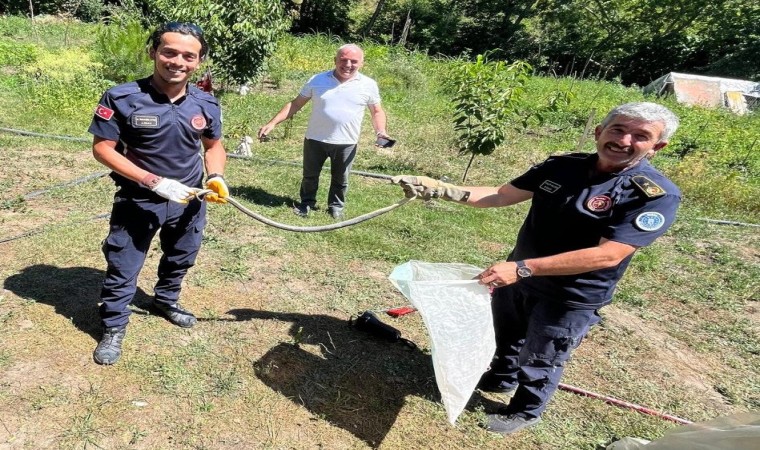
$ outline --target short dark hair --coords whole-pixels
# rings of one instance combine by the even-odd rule
[[[195,37],[201,44],[200,58],[204,59],[208,51],[208,45],[204,37],[202,29],[198,26],[192,23],[186,22],[167,22],[156,29],[148,39],[147,43],[151,45],[154,51],[156,50],[160,44],[162,35],[168,32],[174,32]]]

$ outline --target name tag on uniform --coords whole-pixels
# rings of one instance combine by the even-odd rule
[[[159,128],[159,116],[155,115],[133,115],[131,118],[132,126],[136,128]]]
[[[540,189],[545,191],[549,193],[554,193],[558,190],[559,190],[561,186],[557,183],[550,180],[545,180],[539,187]]]

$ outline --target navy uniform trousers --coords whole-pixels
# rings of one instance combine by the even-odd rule
[[[105,327],[122,327],[128,323],[130,312],[128,307],[136,292],[137,277],[143,265],[152,240],[160,228],[159,239],[163,254],[158,267],[158,280],[154,288],[155,300],[169,305],[177,302],[185,274],[194,264],[201,244],[206,218],[206,205],[204,201],[192,200],[186,205],[166,200],[153,194],[130,196],[123,189],[115,194],[109,234],[103,243],[102,249],[107,262],[107,270],[101,293],[100,315]]]
[[[601,320],[597,310],[586,310],[570,309],[556,299],[542,298],[527,292],[516,283],[496,289],[493,293],[492,304],[497,350],[491,365],[491,376],[505,387],[518,387],[506,408],[505,414],[516,414],[528,418],[539,417],[546,407],[548,402],[558,387],[566,362],[592,326]]]

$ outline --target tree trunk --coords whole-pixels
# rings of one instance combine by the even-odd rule
[[[411,26],[411,21],[410,16],[411,10],[409,10],[407,14],[406,20],[403,29],[401,36],[399,40],[399,45],[404,46],[405,46],[406,40],[408,36],[409,30]]]
[[[471,157],[465,169],[462,179],[462,183],[465,183],[467,175],[476,155],[474,152],[472,152]]]
[[[365,37],[369,34],[381,12],[386,0],[378,0],[376,7],[374,12],[362,33]]]

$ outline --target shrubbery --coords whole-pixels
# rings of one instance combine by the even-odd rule
[[[279,0],[146,0],[153,14],[152,21],[158,23],[169,21],[192,22],[202,27],[210,48],[210,56],[213,61],[214,73],[237,83],[244,83],[258,76],[264,67],[265,60],[274,52],[279,35],[288,29],[290,23]]]

